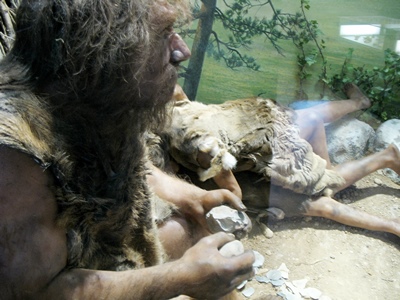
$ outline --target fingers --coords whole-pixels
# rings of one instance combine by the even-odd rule
[[[233,266],[235,266],[235,269],[242,270],[241,274],[252,272],[253,267],[252,266],[255,260],[254,252],[249,250],[241,254],[227,259],[232,259],[231,261]],[[208,247],[215,247],[219,249],[227,243],[235,240],[235,236],[233,234],[221,232],[219,232],[203,238],[203,241],[206,242]]]
[[[254,277],[254,271],[253,266],[255,258],[253,251],[247,251],[239,255],[231,257],[224,257],[218,250],[225,244],[234,240],[234,235],[220,232],[204,238],[197,243],[192,249],[191,247],[192,252],[187,252],[186,255],[192,254],[192,257],[188,256],[190,258],[195,260],[195,267],[199,267],[198,275],[199,273],[202,279],[207,278],[208,286],[213,288],[213,296],[218,289],[219,295],[224,295],[233,290],[244,281]],[[201,295],[209,295],[203,291]],[[188,265],[186,261],[184,265]]]
[[[235,236],[232,234],[228,234],[223,232],[219,232],[214,234],[213,234],[202,239],[202,241],[208,244],[207,246],[212,247],[214,247],[218,249],[220,248],[227,243],[232,241],[235,240]]]
[[[230,191],[236,195],[237,197],[242,198],[242,194],[241,189],[232,171],[233,170],[228,170],[222,169],[222,171],[213,178],[214,181],[220,188],[229,190]]]
[[[206,211],[206,213],[214,207],[224,204],[226,204],[235,209],[240,210],[238,211],[243,211],[247,209],[246,207],[238,196],[227,190],[221,189],[217,190],[213,190],[208,192],[207,199],[206,203],[204,203],[204,207]]]
[[[240,255],[229,258],[229,263],[232,267],[234,274],[234,276],[230,283],[231,287],[235,288],[239,285],[244,281],[253,278],[255,275],[255,269],[253,268],[253,264],[255,260],[254,251],[249,250],[244,253]]]
[[[248,273],[236,276],[231,282],[231,284],[232,290],[236,288],[245,281],[250,279],[254,277],[255,276],[255,272],[253,268],[252,269],[249,273]]]
[[[253,251],[249,250],[247,250],[247,251],[240,255],[232,257],[233,264],[240,270],[242,270],[238,273],[247,276],[251,275],[253,276],[254,275],[254,271],[253,264],[255,260],[255,256]]]
[[[254,275],[253,264],[255,260],[254,251],[248,250],[241,254],[236,256],[228,257],[222,256],[226,259],[230,266],[230,272],[231,272],[244,277],[249,278]],[[230,242],[235,240],[235,235],[222,232],[218,232],[202,239],[202,242],[207,243],[206,247],[215,247],[219,249],[226,244]]]

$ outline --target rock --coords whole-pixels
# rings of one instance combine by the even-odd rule
[[[393,119],[386,121],[379,126],[376,131],[376,136],[374,144],[374,150],[376,151],[380,151],[386,149],[389,144],[395,144],[399,149],[400,147],[400,120],[398,119]]]
[[[300,293],[303,297],[308,298],[315,299],[319,299],[322,294],[322,292],[315,288],[309,287],[310,288],[306,288],[300,291]]]
[[[305,288],[308,281],[309,280],[305,278],[305,279],[298,280],[292,281],[293,285],[297,288],[299,289],[303,289]]]
[[[254,294],[255,290],[254,288],[250,287],[248,288],[246,288],[242,293],[245,297],[249,298],[250,297]]]
[[[266,277],[271,280],[277,280],[282,279],[282,275],[280,271],[278,270],[271,270],[267,272]]]
[[[275,207],[271,207],[267,209],[268,214],[274,218],[276,220],[280,220],[284,219],[285,215],[284,211],[281,209]]]
[[[258,268],[262,267],[264,263],[265,259],[264,256],[257,251],[253,250],[253,252],[255,256],[255,262],[253,263],[253,267]]]
[[[366,153],[371,147],[375,138],[375,132],[371,126],[366,123],[351,117],[343,118],[326,126],[326,130],[328,150],[331,161],[335,164],[340,164],[352,160],[358,159],[366,155]]]
[[[282,279],[274,280],[270,280],[270,283],[274,286],[278,286],[276,287],[282,286],[285,282],[285,280],[281,278]]]
[[[239,291],[240,290],[244,288],[248,281],[246,280],[244,281],[239,285],[236,287]]]
[[[256,281],[262,283],[268,283],[271,281],[265,276],[255,276]]]
[[[243,212],[235,210],[225,205],[221,205],[210,210],[206,215],[207,223],[211,232],[214,233],[222,231],[228,233],[233,233],[236,237],[238,239],[245,237],[252,227],[251,219]]]
[[[272,285],[277,286],[281,286],[285,283],[285,279],[283,277],[281,271],[277,270],[271,270],[267,272],[266,276],[269,280]]]
[[[294,285],[289,282],[287,282],[284,286],[280,288],[278,295],[280,295],[286,300],[301,300],[303,299],[300,294],[298,290]]]
[[[272,230],[267,226],[263,223],[259,222],[261,223],[259,223],[260,229],[263,235],[267,238],[272,238],[274,234]]]
[[[390,144],[394,144],[398,148],[400,149],[400,119],[393,119],[385,122],[380,125],[376,131],[376,136],[374,144],[374,151],[377,152],[386,149]],[[382,173],[396,183],[400,184],[400,176],[391,169],[384,169]]]
[[[289,274],[288,276],[289,272],[290,272],[285,263],[282,263],[278,269],[281,273],[282,278],[287,279],[289,278]]]
[[[240,255],[244,253],[244,248],[243,244],[239,241],[238,240],[234,240],[234,241],[229,242],[222,247],[221,247],[219,251],[222,256],[227,257],[231,257]]]

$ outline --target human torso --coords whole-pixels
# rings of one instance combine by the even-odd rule
[[[67,267],[76,267],[121,270],[141,267],[158,263],[161,258],[156,246],[158,242],[152,220],[150,195],[145,180],[145,168],[143,164],[138,165],[138,172],[125,180],[128,187],[132,182],[132,188],[117,199],[105,198],[90,194],[74,181],[74,176],[77,165],[66,150],[64,137],[54,131],[54,121],[46,106],[41,103],[40,99],[27,92],[17,92],[0,94],[0,144],[13,149],[28,156],[43,170],[52,178],[49,188],[55,199],[57,213],[54,219],[54,223],[57,228],[62,228],[67,240]]]

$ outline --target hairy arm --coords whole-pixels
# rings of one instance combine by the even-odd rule
[[[49,172],[43,170],[29,157],[16,151],[0,146],[0,234],[0,294],[3,299],[167,299],[182,294],[201,298],[214,290],[213,296],[221,296],[232,290],[239,282],[252,276],[252,264],[254,257],[250,252],[234,258],[223,258],[217,249],[234,238],[222,233],[206,237],[187,251],[183,257],[173,262],[144,269],[119,272],[77,269],[66,269],[67,259],[67,250],[65,230],[56,225],[57,206],[52,190],[52,178]]]
[[[221,233],[201,239],[196,246],[189,249],[181,259],[161,265],[132,271],[115,272],[109,271],[81,270],[77,269],[66,271],[54,280],[47,291],[41,297],[52,300],[56,294],[58,299],[153,299],[157,300],[168,299],[181,295],[186,295],[200,299],[216,299],[234,290],[240,283],[255,275],[252,266],[254,255],[249,251],[239,256],[228,258],[223,257],[217,250],[224,244],[233,240],[233,236]]]
[[[226,188],[222,189],[208,191],[175,177],[169,175],[154,166],[150,166],[152,171],[148,178],[148,182],[149,184],[157,195],[165,200],[175,204],[180,210],[184,214],[194,218],[201,224],[205,226],[205,214],[214,207],[224,204],[227,204],[236,209],[241,210],[245,210],[246,209],[239,196]],[[237,183],[235,178],[231,171],[225,171],[219,175],[218,180],[222,180],[221,177],[224,177],[224,182],[230,182],[230,187],[235,187]]]

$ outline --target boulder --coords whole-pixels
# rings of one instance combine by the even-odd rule
[[[353,117],[346,117],[331,123],[326,126],[327,143],[329,155],[332,163],[335,164],[340,164],[349,161],[359,159],[367,155],[369,150],[371,150],[375,137],[375,132],[373,128],[366,123],[356,119]]]
[[[398,119],[393,119],[386,121],[379,126],[376,131],[376,138],[374,144],[374,150],[376,151],[380,151],[386,148],[390,144],[395,144],[399,149],[400,147],[400,120]]]
[[[376,136],[375,141],[373,147],[375,152],[380,151],[387,148],[389,144],[394,144],[400,149],[400,119],[392,119],[387,121],[386,121],[379,126],[376,131]],[[385,169],[381,171],[396,183],[400,183],[400,176],[396,174],[393,170],[389,169]]]

